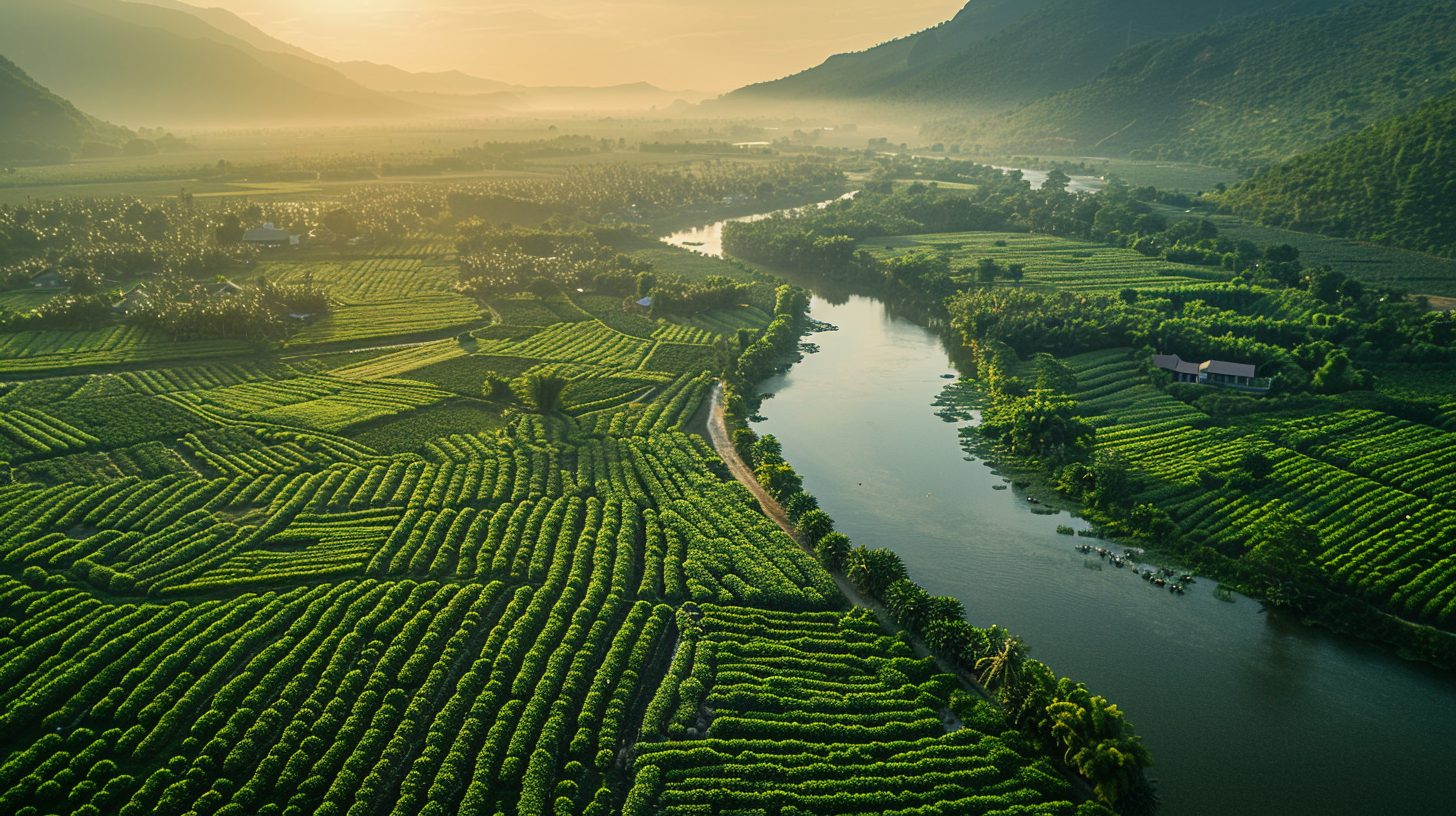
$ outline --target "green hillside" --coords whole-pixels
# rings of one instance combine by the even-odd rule
[[[756,102],[869,97],[889,90],[1014,23],[1053,0],[970,0],[953,19],[929,29],[889,41],[865,51],[834,55],[820,65],[782,79],[748,86],[725,96],[728,102]]]
[[[73,105],[37,83],[11,61],[0,55],[0,161],[63,161],[89,143],[112,144],[128,136],[127,131],[96,119],[80,111]]]
[[[1227,193],[1223,203],[1238,216],[1268,225],[1380,243],[1445,256],[1456,256],[1456,92],[1451,92],[1411,113],[1374,126],[1264,172]]]
[[[196,17],[172,9],[108,0],[8,0],[0,5],[0,49],[39,82],[84,109],[111,120],[151,126],[238,123],[273,123],[366,118],[414,112],[409,104],[365,89],[331,69],[291,54],[264,51],[210,27]]]
[[[1410,111],[1426,100],[1456,87],[1456,3],[1421,0],[1396,0],[1382,3],[1358,2],[1282,20],[1238,19],[1178,38],[1145,43],[1125,51],[1097,80],[988,121],[937,125],[935,139],[968,144],[993,144],[1006,150],[1040,152],[1058,150],[1251,168],[1274,163],[1356,131],[1378,120]]]
[[[1039,97],[1081,85],[1100,75],[1129,45],[1201,30],[1224,20],[1254,16],[1265,19],[1333,5],[1330,0],[1306,0],[1290,5],[1272,5],[1266,0],[1230,0],[1217,4],[1170,3],[1165,0],[1049,0],[1021,3],[972,0],[951,22],[861,53],[840,55],[809,71],[777,81],[744,88],[725,97],[728,102],[808,101],[857,101],[905,107],[942,116],[981,115],[1013,109]]]

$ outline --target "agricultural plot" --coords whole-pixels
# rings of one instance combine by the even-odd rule
[[[1025,277],[1020,286],[1040,285],[1058,290],[1082,292],[1154,289],[1165,289],[1171,286],[1196,286],[1229,280],[1232,275],[1220,269],[1180,264],[1145,256],[1136,251],[1042,234],[972,232],[938,234],[875,239],[863,246],[876,257],[887,258],[913,249],[928,248],[948,252],[954,265],[972,267],[979,259],[990,258],[1002,265],[1019,264],[1024,266]],[[1006,287],[1019,284],[1002,282]]]
[[[923,809],[1071,816],[1069,786],[1029,750],[972,728],[948,733],[941,717],[955,683],[847,605],[830,573],[764,515],[702,439],[682,432],[710,392],[714,336],[768,325],[773,298],[674,325],[626,314],[609,298],[519,297],[492,305],[505,320],[470,337],[375,350],[392,338],[480,325],[480,309],[441,284],[450,241],[423,234],[374,247],[370,259],[271,267],[270,279],[288,282],[310,271],[332,289],[340,307],[290,339],[287,364],[217,343],[218,361],[184,343],[155,346],[188,349],[188,365],[44,378],[0,385],[0,452],[11,478],[0,486],[0,813],[140,816],[144,814],[499,814],[513,816],[736,812],[850,814]],[[8,334],[4,366],[54,358],[60,368],[139,359],[152,341],[126,328],[75,336]],[[483,399],[485,376],[551,373],[566,379],[559,409],[543,415]],[[323,343],[361,351],[319,362],[304,354]]]
[[[28,374],[124,364],[143,364],[174,360],[194,360],[237,356],[247,351],[248,345],[234,341],[202,341],[174,342],[160,337],[145,329],[128,325],[119,325],[90,331],[23,331],[0,335],[0,374]]]
[[[649,706],[641,730],[650,738],[667,740],[647,743],[637,759],[633,795],[656,796],[666,813],[757,812],[804,813],[966,813],[1013,812],[1032,814],[1071,814],[1071,786],[1048,765],[1028,764],[997,737],[967,727],[953,731],[941,720],[957,681],[938,673],[932,660],[917,660],[906,644],[886,637],[868,612],[795,614],[705,604],[697,621],[687,626],[668,676]]]
[[[394,299],[378,299],[340,307],[300,329],[289,341],[290,347],[359,342],[367,340],[384,342],[390,339],[465,328],[478,324],[483,320],[478,307],[468,299],[455,294],[442,292],[422,294]]]
[[[426,384],[392,380],[361,382],[336,377],[303,376],[285,380],[247,383],[215,390],[197,392],[191,396],[204,405],[221,409],[227,415],[248,420],[332,432],[362,423],[406,412],[443,401],[450,394]]]
[[[1298,520],[1319,531],[1321,541],[1314,560],[1336,584],[1414,619],[1449,627],[1456,624],[1456,513],[1449,500],[1456,473],[1453,434],[1372,411],[1351,411],[1305,419],[1268,422],[1249,432],[1193,427],[1203,415],[1141,381],[1124,351],[1086,354],[1066,361],[1077,372],[1083,409],[1098,425],[1096,449],[1125,456],[1132,468],[1152,483],[1141,498],[1168,511],[1187,534],[1235,552],[1250,545],[1262,524]],[[1260,454],[1268,464],[1268,473],[1252,480],[1240,472],[1249,454]]]

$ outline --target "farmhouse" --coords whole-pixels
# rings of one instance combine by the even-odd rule
[[[29,285],[35,288],[44,288],[49,289],[66,287],[66,282],[56,269],[51,269],[40,273],[31,278]]]
[[[1153,366],[1171,372],[1177,382],[1229,387],[1243,390],[1268,391],[1271,385],[1269,378],[1256,378],[1256,366],[1215,360],[1210,360],[1200,363],[1184,361],[1176,354],[1168,355],[1153,355]]]
[[[122,300],[113,307],[113,311],[122,314],[129,314],[146,306],[150,301],[150,296],[144,284],[139,284],[124,295]]]
[[[209,297],[215,300],[224,298],[244,292],[244,288],[229,280],[225,280],[211,286],[208,290]]]
[[[243,235],[243,243],[263,247],[272,247],[294,245],[299,244],[299,237],[291,235],[286,231],[275,227],[273,223],[269,222],[249,230]]]

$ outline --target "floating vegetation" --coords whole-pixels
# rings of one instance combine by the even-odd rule
[[[1061,535],[1066,535],[1070,536],[1075,534],[1075,530],[1071,526],[1063,525],[1057,525],[1056,532]]]
[[[994,490],[1006,490],[1008,489],[1007,485],[1001,484],[999,485],[993,485],[992,488]]]

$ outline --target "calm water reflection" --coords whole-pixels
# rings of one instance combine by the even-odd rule
[[[1232,604],[1213,598],[1213,582],[1202,579],[1179,598],[1071,549],[1075,540],[1055,532],[1057,524],[1084,526],[1066,515],[1036,516],[1018,489],[993,490],[1004,481],[981,462],[967,462],[957,440],[957,424],[941,421],[930,405],[953,371],[940,337],[908,319],[893,316],[876,300],[856,296],[833,303],[816,296],[812,316],[841,328],[811,338],[823,350],[761,387],[775,396],[764,403],[758,432],[777,434],[789,459],[844,533],[860,544],[890,547],[901,554],[916,580],[933,593],[956,595],[977,625],[1000,624],[1023,636],[1040,659],[1121,706],[1153,752],[1165,814],[1450,814],[1456,810],[1456,689],[1448,675],[1400,659],[1383,649],[1331,635],[1238,597]]]

